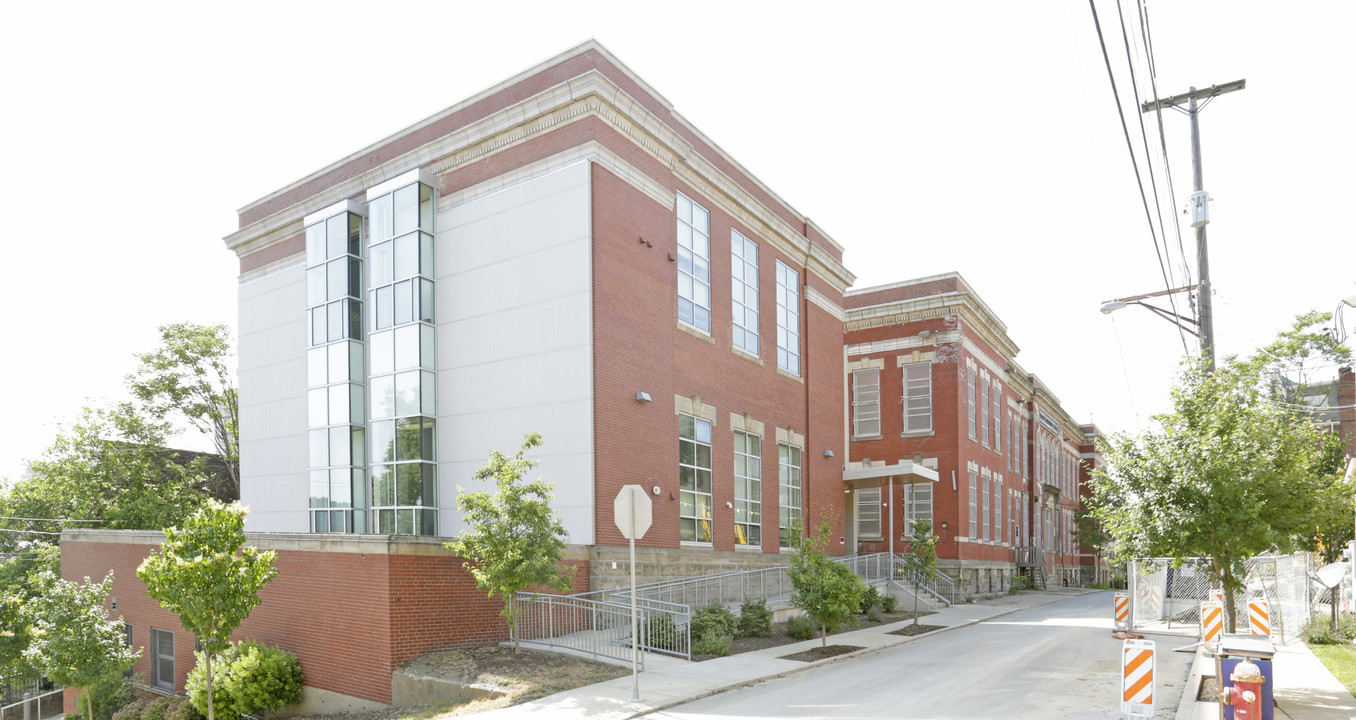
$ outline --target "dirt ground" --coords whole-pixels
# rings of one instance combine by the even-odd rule
[[[784,659],[809,662],[829,658],[863,649],[861,646],[841,645],[827,645],[780,657]]]
[[[785,622],[774,625],[772,636],[764,637],[740,637],[733,640],[731,648],[732,655],[765,649],[802,641],[788,637],[785,633]],[[882,619],[878,622],[871,621],[862,616],[858,616],[858,624],[854,626],[844,624],[829,632],[829,636],[848,631],[878,626],[911,619],[915,616],[912,612],[895,612],[882,615]],[[692,661],[703,661],[715,658],[715,655],[693,655]],[[931,613],[920,612],[919,618]]]
[[[523,703],[559,692],[620,677],[629,671],[625,668],[562,655],[525,650],[515,653],[512,649],[495,646],[479,646],[435,653],[416,660],[407,667],[421,675],[432,676],[492,689],[503,694],[499,696],[455,705],[449,704],[418,708],[393,708],[367,712],[305,716],[299,720],[420,720],[467,715]]]

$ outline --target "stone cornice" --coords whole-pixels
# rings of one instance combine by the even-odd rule
[[[856,278],[843,264],[803,234],[804,227],[797,228],[775,213],[706,158],[694,151],[694,146],[598,70],[592,69],[331,187],[299,203],[268,216],[225,237],[226,246],[240,257],[296,234],[302,216],[363,192],[367,188],[414,168],[426,167],[440,174],[489,157],[565,125],[591,117],[598,118],[672,170],[675,175],[776,248],[781,254],[804,262],[806,267],[837,289],[846,289]],[[363,153],[366,149],[273,194],[270,198],[302,185]],[[437,118],[432,118],[393,137],[413,132]],[[255,207],[269,197],[245,207]],[[838,247],[826,234],[826,241]]]
[[[965,323],[976,330],[982,339],[1006,358],[1014,357],[1021,350],[1007,335],[1005,326],[997,319],[983,302],[971,292],[947,292],[929,296],[862,307],[848,310],[848,320],[845,327],[848,331],[912,322],[955,314]]]

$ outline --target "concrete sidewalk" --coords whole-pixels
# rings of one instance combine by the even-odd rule
[[[1041,591],[1026,591],[1016,595],[942,609],[921,619],[923,623],[945,628],[917,636],[896,636],[888,633],[911,624],[911,620],[833,635],[833,644],[861,646],[862,650],[814,662],[785,660],[780,657],[820,646],[821,640],[815,639],[697,663],[650,655],[646,657],[647,670],[639,674],[639,702],[632,702],[633,678],[629,676],[560,693],[536,701],[485,713],[478,716],[498,720],[513,718],[588,718],[592,720],[622,720],[650,713],[730,690],[909,642],[1081,594],[1099,591],[1060,588]]]
[[[1294,720],[1356,720],[1356,700],[1311,651],[1299,640],[1283,645],[1277,645],[1274,660],[1274,694],[1277,719],[1288,718]],[[1201,678],[1215,676],[1215,659],[1199,649],[1176,715],[1176,720],[1219,720],[1219,703],[1195,701]]]

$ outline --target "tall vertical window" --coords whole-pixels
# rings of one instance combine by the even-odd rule
[[[857,437],[867,437],[881,435],[880,410],[880,369],[865,369],[852,372],[852,383],[853,435]]]
[[[710,334],[710,260],[709,213],[680,192],[677,196],[678,280],[678,305],[680,321],[706,333]]]
[[[980,389],[981,395],[980,399],[981,419],[980,425],[981,435],[981,443],[987,447],[990,443],[990,436],[989,421],[990,417],[989,400],[989,384],[981,380],[980,385]]]
[[[153,687],[173,692],[175,691],[175,667],[174,636],[173,632],[155,628],[151,628],[151,666],[152,674],[151,683]]]
[[[931,363],[926,362],[904,364],[903,369],[904,397],[904,432],[932,431],[932,406]]]
[[[1004,535],[1002,521],[1002,510],[1004,499],[1002,484],[1002,475],[995,474],[993,478],[993,537],[996,542],[1004,542]]]
[[[993,447],[996,452],[1002,453],[1001,428],[1002,423],[1001,410],[1001,386],[995,383],[992,390],[992,409],[993,437]]]
[[[972,366],[967,373],[968,435],[971,440],[977,440],[977,372]]]
[[[776,264],[777,288],[777,317],[778,367],[796,375],[800,375],[799,334],[799,276],[797,272],[779,261]]]
[[[123,621],[123,639],[124,647],[129,650],[133,650],[133,624]],[[134,671],[133,667],[129,665],[127,669],[123,673],[126,678],[134,678]]]
[[[980,510],[981,515],[982,535],[982,539],[987,540],[991,538],[990,518],[991,506],[990,479],[986,470],[980,481],[982,498],[982,506]]]
[[[780,543],[781,547],[799,547],[799,537],[793,535],[800,530],[802,501],[801,492],[801,448],[793,445],[779,443],[779,499],[780,511],[779,523]]]
[[[758,250],[757,245],[737,231],[732,229],[731,238],[732,311],[733,345],[755,356],[759,355]]]
[[[913,534],[913,523],[919,520],[932,521],[933,487],[929,482],[922,484],[910,484],[903,487],[903,502],[904,534],[911,538]]]
[[[680,541],[708,543],[712,542],[712,468],[711,423],[701,418],[680,414]]]
[[[308,391],[309,521],[311,532],[366,532],[365,503],[355,505],[354,498],[366,498],[365,424],[367,420],[364,353],[362,328],[363,306],[363,219],[352,206],[325,217],[323,212],[306,226],[307,300],[310,315],[307,366]]]
[[[857,537],[862,538],[877,538],[882,537],[882,504],[880,488],[859,489],[855,493],[857,502],[856,507],[856,515]]]
[[[369,365],[372,531],[381,534],[436,535],[436,341],[434,324],[434,280],[435,194],[431,186],[415,180],[386,192],[380,187],[369,193],[370,234],[368,295],[371,312],[369,343]]]
[[[736,544],[759,547],[762,541],[761,534],[761,437],[740,431],[734,431],[734,515]]]
[[[969,471],[969,537],[973,539],[977,539],[979,535],[978,516],[978,473],[974,470]]]

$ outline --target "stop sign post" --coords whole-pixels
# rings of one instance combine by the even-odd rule
[[[644,488],[635,484],[629,484],[622,487],[614,502],[614,521],[624,537],[629,540],[630,573],[631,577],[631,613],[633,664],[633,701],[639,701],[638,680],[638,636],[639,632],[636,593],[635,540],[643,537],[652,523],[652,503]]]

